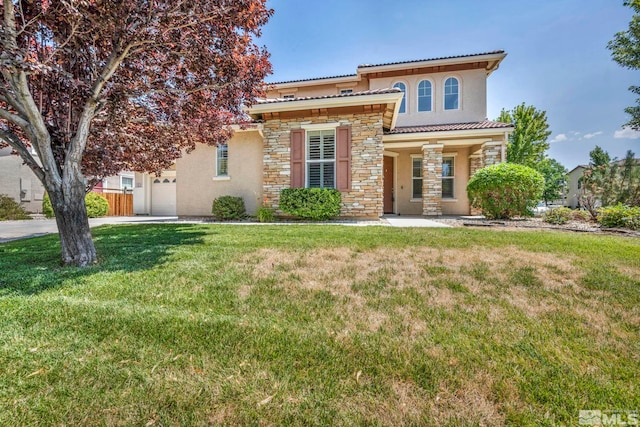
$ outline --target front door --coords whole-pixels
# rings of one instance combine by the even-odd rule
[[[383,167],[384,173],[383,177],[384,181],[383,186],[383,195],[384,201],[383,208],[385,214],[394,213],[394,158],[389,156],[384,156],[384,160]]]

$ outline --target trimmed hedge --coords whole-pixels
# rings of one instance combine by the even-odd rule
[[[332,189],[310,188],[291,188],[289,189],[283,189],[280,194],[280,209],[284,212],[301,219],[318,220],[326,220],[334,218],[339,215],[341,207],[341,194],[338,190]]]
[[[0,221],[9,220],[27,220],[32,219],[21,205],[12,198],[6,195],[0,194]]]
[[[213,201],[212,206],[212,213],[216,219],[223,221],[228,220],[236,220],[244,218],[246,215],[246,210],[244,201],[241,197],[229,196],[221,196]]]
[[[540,173],[529,167],[523,165],[511,163],[501,163],[478,170],[469,181],[467,188],[468,197],[473,207],[481,209],[483,214],[490,219],[507,219],[519,216],[532,216],[534,208],[542,196],[545,184],[544,178]]]
[[[640,230],[640,207],[636,206],[632,207],[621,204],[602,208],[598,209],[598,221],[603,227],[612,228],[627,228],[633,230]]]
[[[94,192],[90,192],[85,197],[85,202],[88,218],[95,218],[107,216],[109,209],[109,205],[107,199],[99,194]],[[45,193],[42,206],[44,215],[48,218],[52,218],[55,216],[50,199],[47,193]]]

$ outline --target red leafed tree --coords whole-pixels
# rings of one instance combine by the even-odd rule
[[[90,232],[84,201],[85,191],[101,178],[125,170],[157,172],[169,166],[185,150],[193,149],[196,143],[219,144],[230,137],[229,124],[242,118],[242,108],[262,95],[262,81],[271,70],[266,50],[255,45],[254,40],[273,12],[260,0],[3,0],[1,11],[3,20],[0,36],[0,147],[10,145],[42,182],[50,197],[60,234],[63,264],[83,266],[96,262],[96,253]]]

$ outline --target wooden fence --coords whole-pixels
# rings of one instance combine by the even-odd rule
[[[120,192],[104,192],[100,194],[106,198],[109,204],[109,209],[108,216],[133,216],[133,194],[130,192],[126,192],[126,193],[119,189]]]

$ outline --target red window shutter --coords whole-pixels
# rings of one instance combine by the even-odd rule
[[[352,173],[351,168],[351,126],[341,126],[336,128],[336,179],[337,189],[340,191],[347,191],[351,190],[351,177]]]
[[[290,188],[303,188],[305,185],[305,133],[304,129],[295,129],[291,131],[291,148],[290,152],[291,162],[291,177]]]

